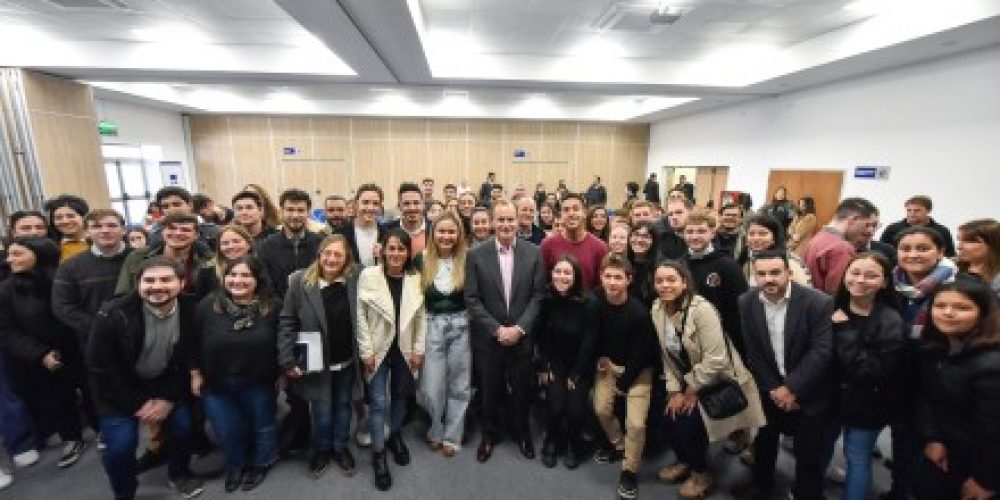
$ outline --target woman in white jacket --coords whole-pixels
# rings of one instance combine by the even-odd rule
[[[385,456],[385,447],[389,448],[397,465],[404,466],[410,462],[410,456],[400,432],[405,414],[407,400],[414,392],[414,379],[422,364],[425,345],[426,320],[419,274],[413,270],[410,237],[403,229],[396,228],[387,232],[381,243],[381,264],[363,269],[358,282],[357,335],[359,356],[363,363],[371,399],[370,426],[376,489],[386,490],[391,487],[391,478]],[[384,439],[384,423],[387,409],[390,433],[388,440]],[[392,406],[387,408],[387,398]]]

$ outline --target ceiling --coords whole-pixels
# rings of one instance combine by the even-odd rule
[[[189,112],[321,114],[596,120],[648,122],[697,112],[1000,44],[1000,0],[542,0],[0,0],[0,66],[27,67],[92,83],[101,94]],[[681,17],[671,25],[651,24],[649,15],[658,9]]]

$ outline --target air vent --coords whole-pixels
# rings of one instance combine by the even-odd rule
[[[651,34],[658,34],[664,30],[665,26],[650,23],[650,14],[654,9],[647,3],[638,3],[631,1],[611,3],[607,10],[591,24],[590,28],[599,31],[610,31],[622,33]]]
[[[124,11],[131,10],[128,4],[125,0],[42,0],[43,2],[52,6],[58,9],[67,10],[109,10]]]

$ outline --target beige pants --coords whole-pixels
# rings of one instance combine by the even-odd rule
[[[650,402],[651,386],[651,369],[642,370],[626,396],[626,422],[624,440],[620,423],[614,413],[617,380],[624,371],[622,367],[612,365],[612,369],[604,372],[598,371],[594,392],[594,406],[598,419],[610,442],[620,450],[624,450],[623,470],[636,473],[643,450],[645,440],[646,420]]]

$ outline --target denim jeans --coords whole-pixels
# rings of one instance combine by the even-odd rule
[[[216,433],[226,458],[226,470],[235,471],[242,470],[246,464],[248,444],[248,433],[252,430],[253,448],[253,466],[270,466],[277,458],[276,392],[273,385],[250,381],[236,377],[231,377],[218,381],[213,381],[205,392],[204,409]]]
[[[875,429],[851,427],[843,427],[843,452],[847,466],[843,494],[843,500],[863,500],[867,498],[872,485],[872,453],[882,428]],[[825,463],[828,468],[832,458],[833,452],[837,439],[840,435],[840,427],[834,427],[828,435],[828,442],[825,451]]]
[[[313,401],[309,401],[312,426],[312,443],[314,451],[324,453],[332,452],[341,453],[347,448],[350,430],[352,394],[356,368],[353,364],[338,371],[331,372],[332,382],[332,395],[330,399]]]
[[[433,441],[444,442],[457,448],[460,444],[464,428],[464,421],[471,394],[471,358],[468,317],[465,311],[459,313],[428,315],[425,356],[421,374],[421,388],[431,420],[428,438]]]
[[[379,453],[384,451],[385,440],[384,429],[384,422],[388,411],[390,434],[397,434],[402,427],[407,407],[407,397],[412,393],[413,379],[408,364],[399,349],[391,349],[369,382],[371,400],[369,417],[372,448],[374,452]]]
[[[102,462],[116,497],[133,497],[137,487],[137,468],[136,451],[140,421],[132,415],[101,415],[99,419],[102,440],[107,448],[101,453]],[[190,438],[193,431],[189,409],[184,403],[176,403],[165,423],[166,429],[171,435],[168,460],[168,477],[172,478],[183,477],[190,474],[188,467],[190,459]]]
[[[13,391],[9,383],[5,365],[4,355],[0,354],[0,437],[6,451],[12,456],[34,449],[36,445],[36,438],[33,420],[28,413],[25,404]]]

